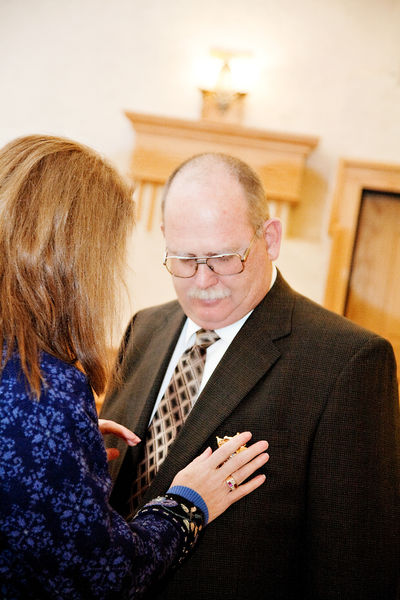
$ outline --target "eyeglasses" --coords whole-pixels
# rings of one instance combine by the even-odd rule
[[[258,229],[253,236],[248,247],[242,255],[236,252],[219,254],[206,257],[169,256],[166,250],[163,264],[172,276],[183,278],[188,278],[192,277],[196,274],[199,264],[203,264],[207,265],[209,269],[218,275],[227,276],[238,274],[243,271],[252,245],[257,235]]]

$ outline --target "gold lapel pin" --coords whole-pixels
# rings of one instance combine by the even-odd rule
[[[225,443],[229,441],[234,437],[236,436],[225,436],[222,438],[221,438],[217,436],[216,437],[218,447],[220,447]],[[248,447],[245,445],[241,446],[235,451],[235,454],[239,453],[246,449]],[[239,433],[236,434],[239,435]]]

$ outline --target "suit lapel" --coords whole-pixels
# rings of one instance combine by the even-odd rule
[[[257,383],[273,366],[280,356],[280,352],[273,341],[289,334],[291,329],[291,314],[294,301],[292,296],[288,293],[289,287],[279,275],[278,281],[245,323],[234,339],[199,397],[178,437],[175,441],[145,497],[145,501],[165,491],[176,473],[190,462],[203,449],[205,441],[216,431]],[[232,435],[237,432],[225,432]]]

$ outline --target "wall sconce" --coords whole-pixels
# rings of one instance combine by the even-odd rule
[[[202,96],[202,107],[201,118],[209,120],[222,122],[241,123],[244,115],[244,102],[248,92],[244,90],[244,75],[245,71],[244,64],[251,55],[249,52],[235,51],[214,48],[210,50],[210,57],[214,64],[209,65],[210,75],[215,70],[216,62],[219,67],[219,71],[213,88],[200,88]]]

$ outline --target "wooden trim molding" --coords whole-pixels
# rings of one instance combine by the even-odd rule
[[[149,115],[126,111],[125,114],[132,124],[135,134],[135,143],[131,158],[130,174],[137,184],[138,218],[147,218],[147,228],[151,229],[155,219],[155,211],[163,185],[170,174],[179,164],[194,154],[205,152],[222,152],[235,155],[251,165],[258,173],[264,185],[275,215],[285,219],[291,206],[299,202],[306,159],[318,142],[318,137],[275,133],[231,124],[203,120],[195,121]]]
[[[372,190],[379,192],[400,193],[400,165],[360,161],[356,160],[342,159],[339,164],[336,187],[334,197],[329,229],[332,240],[332,244],[325,293],[324,306],[340,314],[344,313],[354,245],[363,191]]]

